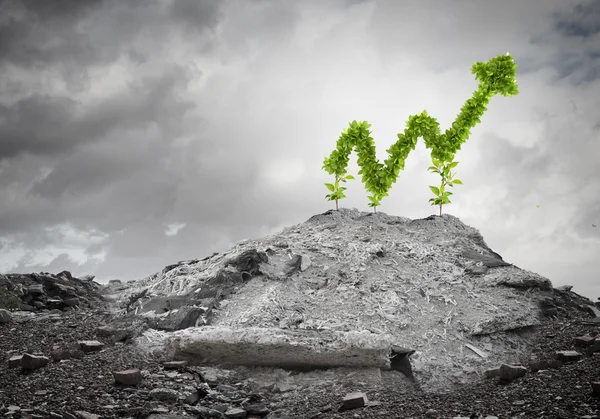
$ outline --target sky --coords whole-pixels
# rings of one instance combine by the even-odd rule
[[[517,64],[519,94],[512,97],[494,96],[480,122],[456,155],[456,177],[464,182],[453,189],[452,203],[443,209],[481,232],[488,245],[510,263],[549,278],[555,286],[574,285],[573,290],[596,301],[600,291],[600,1],[522,0],[423,0],[412,2],[376,0],[80,0],[28,1],[0,0],[0,272],[71,272],[77,276],[94,274],[97,281],[141,279],[172,263],[225,251],[243,239],[258,239],[336,207],[323,184],[333,179],[321,167],[350,121],[369,121],[381,162],[410,116],[427,110],[446,131],[478,85],[470,66],[509,52]],[[437,214],[428,185],[439,185],[439,176],[428,172],[430,152],[421,139],[378,211],[415,219]],[[370,212],[355,153],[351,155],[349,170],[357,179],[348,183],[342,206]]]

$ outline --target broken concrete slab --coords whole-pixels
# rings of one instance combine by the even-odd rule
[[[209,326],[202,328],[188,329],[171,333],[164,344],[171,360],[186,360],[191,364],[222,364],[260,366],[273,366],[289,369],[305,370],[351,366],[356,367],[376,367],[390,370],[390,358],[395,339],[388,335],[372,333],[368,331],[355,332],[294,330],[286,330],[274,328],[230,328],[214,326]]]

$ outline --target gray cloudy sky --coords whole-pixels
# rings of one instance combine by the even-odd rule
[[[477,86],[470,65],[510,51],[518,65],[519,96],[493,98],[484,117],[457,155],[457,176],[465,184],[455,188],[453,203],[444,209],[480,231],[490,246],[510,262],[550,278],[555,285],[572,284],[577,292],[595,299],[600,293],[600,1],[532,0],[430,1],[284,0],[85,0],[23,1],[0,0],[0,271],[18,272],[71,270],[75,275],[95,274],[98,280],[142,278],[174,262],[224,251],[241,239],[262,237],[332,208],[323,183],[332,180],[321,168],[342,130],[354,119],[370,121],[381,162],[409,116],[426,109],[446,130]],[[439,177],[428,172],[429,152],[420,142],[379,211],[419,219],[438,212],[427,202]],[[349,184],[344,206],[369,211],[367,195],[359,178]],[[350,172],[356,175],[358,168],[353,154]]]

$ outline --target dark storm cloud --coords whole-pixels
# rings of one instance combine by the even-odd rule
[[[212,0],[175,0],[170,6],[168,13],[171,18],[176,22],[181,22],[188,26],[188,29],[195,31],[202,31],[208,28],[215,27],[218,23],[221,16],[220,11],[220,2]]]
[[[80,139],[68,134],[74,121],[74,112],[76,105],[75,101],[66,97],[55,97],[45,94],[35,94],[17,102],[11,106],[0,105],[0,159],[13,157],[23,152],[30,152],[36,154],[52,154],[61,153],[73,146]]]
[[[64,97],[55,97],[45,94],[36,94],[27,97],[10,106],[0,106],[0,159],[14,157],[23,153],[40,154],[61,154],[75,147],[102,139],[111,133],[147,125],[153,121],[173,137],[177,137],[178,129],[177,121],[194,107],[192,102],[178,95],[189,80],[190,75],[180,67],[167,68],[163,76],[143,78],[130,85],[128,90],[88,106],[84,112],[75,112],[86,104]]]
[[[561,13],[555,13],[555,26],[558,31],[565,35],[575,37],[581,37],[585,38],[594,36],[600,33],[600,3],[596,0],[587,0],[575,5],[570,11]]]
[[[98,55],[90,40],[77,31],[77,27],[81,20],[91,12],[99,8],[103,5],[103,0],[73,0],[43,1],[27,0],[23,1],[11,0],[5,0],[0,3],[0,35],[0,65],[8,63],[20,66],[33,66],[40,67],[49,63],[59,62],[69,57],[82,64],[98,59]]]
[[[85,66],[108,63],[115,60],[123,51],[122,45],[134,41],[143,30],[149,30],[148,35],[156,40],[166,36],[174,23],[182,22],[199,33],[214,28],[219,22],[219,14],[220,2],[209,0],[178,0],[171,3],[164,9],[157,0],[58,0],[46,1],[24,0],[4,0],[0,4],[4,19],[0,19],[0,65],[9,63],[17,66],[42,68],[48,64]],[[140,52],[134,49],[133,54],[140,58]]]

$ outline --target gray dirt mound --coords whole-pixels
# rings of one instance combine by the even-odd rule
[[[379,213],[366,213],[355,210],[341,209],[314,216],[305,222],[259,240],[246,240],[224,253],[171,265],[145,279],[126,284],[119,293],[116,313],[143,319],[150,326],[136,341],[143,348],[202,363],[277,366],[292,365],[299,368],[364,367],[394,368],[395,348],[403,348],[401,358],[409,356],[415,380],[431,389],[472,381],[489,368],[529,356],[533,347],[527,337],[545,316],[565,316],[574,310],[588,316],[595,316],[591,301],[570,292],[553,289],[548,279],[510,264],[488,247],[480,233],[449,214],[416,220]]]

